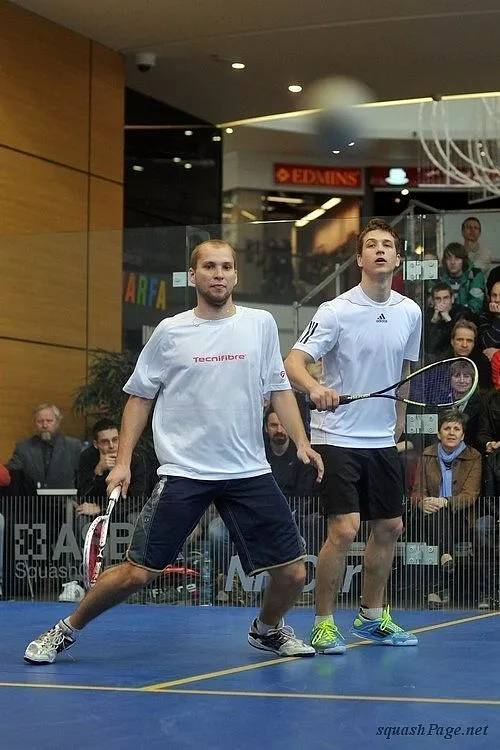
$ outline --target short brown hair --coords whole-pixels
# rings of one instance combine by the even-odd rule
[[[378,218],[372,218],[363,228],[359,234],[357,240],[357,255],[362,255],[363,243],[366,234],[372,231],[379,230],[387,232],[392,236],[395,242],[395,247],[398,254],[400,253],[400,235],[395,229],[386,222]]]
[[[211,239],[203,242],[196,246],[193,250],[190,257],[190,268],[196,269],[197,264],[199,257],[201,251],[209,247],[212,247],[218,249],[229,248],[233,257],[234,266],[236,269],[237,263],[237,257],[235,249],[227,242],[219,239]]]
[[[475,338],[476,343],[477,341],[478,331],[477,327],[475,323],[469,320],[462,318],[458,319],[453,328],[451,334],[451,339],[453,339],[458,328],[463,328],[473,331]]]
[[[448,422],[452,422],[459,423],[464,431],[466,426],[467,420],[467,415],[455,408],[444,409],[439,415],[438,420],[438,430],[440,430],[443,424]]]

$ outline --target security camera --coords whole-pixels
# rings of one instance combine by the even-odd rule
[[[141,52],[143,53],[137,53],[135,59],[136,66],[139,71],[143,73],[149,72],[151,68],[155,66],[156,62],[156,55],[153,53]]]

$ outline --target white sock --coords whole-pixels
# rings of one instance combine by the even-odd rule
[[[363,617],[370,620],[377,620],[382,618],[383,609],[382,607],[378,608],[366,608],[360,605],[360,611]]]
[[[69,633],[67,633],[71,635],[80,631],[79,630],[71,624],[70,619],[68,616],[67,618],[61,619],[58,624],[62,626],[64,630],[69,631]]]
[[[315,617],[314,624],[315,626],[324,621],[330,621],[333,623],[334,619],[332,614],[328,615],[316,615]]]

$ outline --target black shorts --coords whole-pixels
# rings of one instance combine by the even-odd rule
[[[322,456],[325,466],[325,472],[320,487],[320,499],[323,510],[328,515],[338,515],[350,513],[360,513],[361,520],[370,520],[396,518],[402,515],[403,503],[403,485],[400,461],[395,447],[381,448],[349,448],[327,445],[315,445],[314,447]]]
[[[304,544],[286,500],[270,472],[256,477],[216,481],[206,481],[174,476],[161,478],[139,516],[126,557],[130,562],[155,572],[161,572],[166,566],[175,562],[185,540],[197,524],[209,506],[213,502],[226,526],[239,555],[244,572],[250,575],[305,558]]]

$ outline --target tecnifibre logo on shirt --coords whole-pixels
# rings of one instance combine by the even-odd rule
[[[220,355],[206,356],[194,356],[193,359],[196,363],[207,363],[228,361],[241,360],[246,359],[247,354],[218,354]]]

